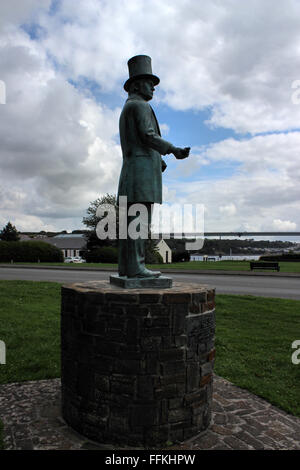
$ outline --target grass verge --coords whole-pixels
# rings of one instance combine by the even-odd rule
[[[291,347],[293,341],[300,338],[300,301],[274,298],[266,298],[250,296],[218,295],[216,301],[216,351],[215,372],[238,386],[244,388],[286,411],[300,417],[300,365],[294,365],[290,359],[294,351]]]
[[[295,339],[300,339],[300,301],[249,296],[217,295],[216,351],[215,373],[267,400],[271,403],[290,413],[300,417],[300,365],[293,365],[291,361],[292,350],[291,345]],[[60,284],[47,282],[19,281],[0,281],[1,301],[0,306],[0,339],[6,343],[6,365],[0,365],[0,384],[54,378],[60,376]]]
[[[0,383],[20,382],[30,380],[37,380],[58,377],[60,373],[60,291],[61,285],[57,283],[25,281],[0,281],[0,339],[4,341],[6,346],[6,365],[0,365]]]

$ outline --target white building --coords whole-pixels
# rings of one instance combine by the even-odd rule
[[[51,244],[62,250],[64,257],[70,257],[81,256],[86,247],[87,242],[84,234],[60,234],[53,237],[49,237],[46,241]]]
[[[171,263],[172,261],[172,251],[165,241],[166,240],[161,239],[157,241],[156,246],[157,250],[161,256],[163,260],[164,263]]]

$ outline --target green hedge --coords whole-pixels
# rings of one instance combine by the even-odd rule
[[[294,262],[300,262],[300,254],[292,253],[285,253],[287,254],[277,255],[266,255],[260,256],[259,260],[262,261],[280,261],[289,262],[287,261]]]
[[[117,263],[118,261],[118,252],[117,248],[111,247],[101,247],[93,249],[92,250],[86,253],[85,257],[87,262],[102,263]]]
[[[148,264],[163,264],[163,259],[159,252],[148,253],[146,252],[145,258],[145,262]]]
[[[64,258],[61,250],[54,246],[50,244],[40,241],[7,242],[3,241],[0,241],[0,262],[11,262],[12,259],[14,263],[15,262],[63,262]]]

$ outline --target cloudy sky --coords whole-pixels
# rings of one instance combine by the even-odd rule
[[[127,59],[138,54],[151,55],[153,71],[161,80],[152,103],[166,139],[177,146],[191,146],[191,156],[184,161],[176,161],[172,155],[166,156],[168,167],[163,176],[165,204],[178,203],[205,204],[205,231],[300,231],[300,0],[252,0],[244,3],[239,0],[45,0],[10,0],[0,2],[0,77],[3,103],[3,82],[6,87],[6,104],[0,104],[0,228],[11,220],[20,231],[69,230],[84,228],[81,222],[89,203],[105,193],[116,193],[122,161],[118,131],[118,120],[126,96],[122,86],[128,77]]]

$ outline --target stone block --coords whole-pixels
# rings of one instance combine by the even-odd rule
[[[146,402],[154,399],[154,381],[152,376],[150,375],[139,375],[137,379],[137,398],[145,401]]]
[[[181,360],[176,360],[178,361],[166,361],[162,363],[161,364],[160,368],[161,374],[163,377],[165,376],[183,373],[186,369],[185,361]]]
[[[202,389],[198,390],[195,392],[186,394],[184,398],[185,402],[185,403],[187,406],[191,406],[193,408],[199,408],[199,406],[206,402],[207,395],[206,390]]]
[[[169,409],[171,410],[174,409],[178,409],[182,408],[183,404],[183,398],[172,398],[168,400]]]
[[[163,296],[163,303],[168,305],[175,304],[188,304],[190,303],[191,295],[189,292],[174,292],[170,293],[164,293]]]
[[[185,349],[183,348],[173,348],[169,349],[164,349],[159,351],[159,355],[158,356],[160,361],[165,362],[172,362],[181,361],[185,359]]]
[[[200,367],[201,371],[201,377],[208,375],[212,373],[212,364],[211,362],[207,362]]]
[[[152,304],[160,302],[161,298],[161,294],[157,294],[152,292],[150,293],[143,293],[139,294],[139,300],[140,304]]]
[[[109,392],[110,386],[110,379],[108,375],[101,375],[97,373],[95,373],[95,388],[98,390],[106,392]]]
[[[155,404],[136,404],[131,406],[129,410],[129,414],[130,424],[131,427],[142,426],[146,426],[157,425],[159,422],[159,417],[160,413],[159,411],[158,404],[154,403]]]
[[[199,389],[200,376],[199,371],[199,366],[197,362],[193,362],[195,363],[188,363],[187,366],[186,387],[187,392],[189,393]]]
[[[112,394],[116,394],[121,396],[125,395],[129,395],[130,397],[134,398],[136,394],[136,378],[131,376],[117,374],[119,375],[113,375],[110,380],[110,391]]]
[[[95,387],[94,378],[94,371],[86,365],[79,365],[78,369],[77,380],[77,389],[78,395],[82,397],[87,400],[93,400]]]
[[[207,374],[209,375],[202,376],[200,380],[200,387],[204,387],[203,386],[208,384],[211,383],[212,379],[212,374]]]
[[[180,306],[181,308],[181,304],[180,304],[178,305],[177,305],[172,314],[172,333],[175,335],[180,335],[184,333],[185,331],[185,327],[186,317],[188,314],[188,309],[184,309],[178,308]]]

